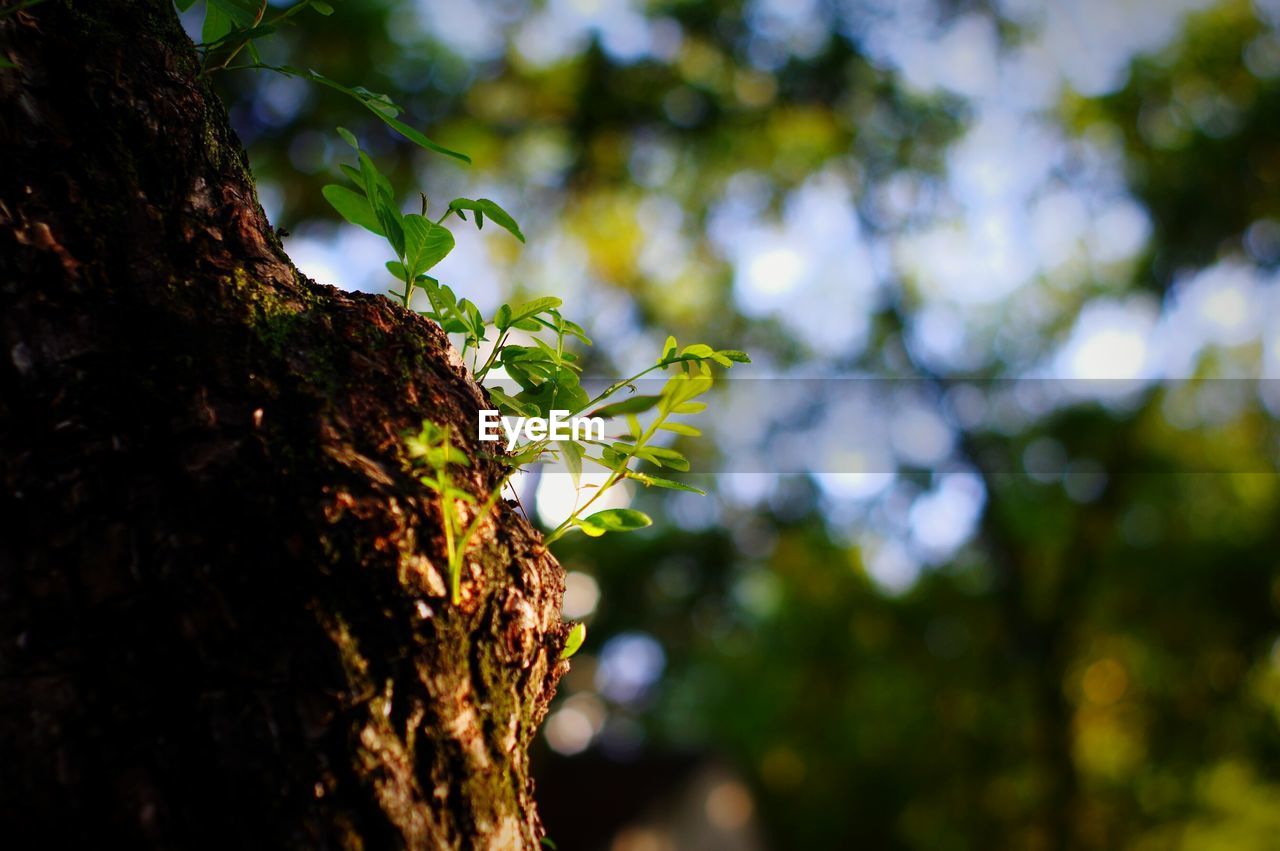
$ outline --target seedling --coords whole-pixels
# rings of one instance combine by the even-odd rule
[[[452,603],[461,602],[460,581],[464,560],[475,533],[496,502],[506,477],[492,490],[483,503],[479,503],[475,496],[455,483],[451,467],[469,467],[470,461],[467,455],[453,443],[450,429],[425,420],[421,432],[406,439],[407,452],[412,464],[423,471],[420,481],[436,494],[441,526],[445,541]],[[470,506],[471,521],[464,523],[465,506]]]

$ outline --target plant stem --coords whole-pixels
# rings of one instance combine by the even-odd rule
[[[219,66],[212,70],[225,70],[230,63],[240,52],[248,44],[250,39],[246,39],[237,46]],[[268,6],[268,0],[263,0],[252,25],[248,30],[252,30],[260,25]]]
[[[456,605],[460,600],[460,581],[463,564],[471,540],[481,523],[496,503],[503,487],[512,475],[510,470],[499,481],[491,491],[485,502],[478,508],[472,521],[461,534],[455,546],[452,534],[446,533],[446,545],[449,552],[452,601]]]
[[[442,467],[437,477],[441,495],[439,502],[443,530],[445,535],[446,551],[448,557],[451,589],[451,599],[454,604],[460,603],[460,585],[461,563],[457,557],[454,536],[454,526],[457,522],[456,515],[456,505],[447,497],[448,477],[446,468]]]
[[[641,435],[637,440],[632,454],[619,468],[615,469],[590,499],[580,507],[575,509],[566,519],[544,538],[544,545],[549,545],[568,532],[574,520],[581,516],[601,495],[625,476],[630,459],[635,457],[635,452],[645,445],[666,418],[665,414],[660,414]]]
[[[473,372],[475,380],[478,382],[483,380],[499,355],[503,345],[509,335],[509,331],[504,331],[498,340],[486,361],[478,372]]]
[[[601,393],[588,402],[583,408],[584,410],[597,404],[610,396],[622,388],[638,380],[649,373],[661,368],[664,368],[670,364],[664,361],[651,366],[629,378],[612,384]]]

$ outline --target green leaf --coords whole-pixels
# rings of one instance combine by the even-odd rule
[[[538,314],[557,308],[562,305],[562,300],[556,297],[541,297],[525,303],[513,310],[509,305],[503,305],[495,317],[495,323],[500,330],[505,330],[524,320],[528,319]],[[506,315],[505,322],[503,321],[504,311]]]
[[[538,462],[545,453],[544,447],[540,444],[536,442],[532,444],[527,444],[521,447],[517,447],[517,454],[506,458],[500,458],[499,460],[506,462],[511,466],[519,467]]]
[[[583,450],[580,445],[572,441],[561,441],[557,444],[561,451],[561,456],[576,488],[579,484],[582,467]]]
[[[348,87],[313,70],[303,70],[293,66],[266,66],[279,73],[311,80],[334,89],[354,98],[380,118],[385,123],[406,138],[423,148],[455,158],[467,163],[472,162],[468,156],[440,145],[395,117],[400,109],[384,94],[375,93],[363,87]]]
[[[540,366],[536,363],[531,364],[522,361],[504,362],[509,374],[519,382],[516,371],[522,367],[531,367],[528,371],[540,371],[547,375],[547,380],[527,386],[521,397],[538,406],[540,415],[547,416],[554,409],[563,409],[576,412],[581,410],[590,401],[585,392],[581,389],[577,375],[571,369]]]
[[[578,338],[586,345],[593,345],[592,341],[585,333],[581,326],[571,321],[561,319],[561,326],[565,332]]]
[[[436,143],[420,132],[395,118],[370,107],[383,121],[406,138],[423,148],[452,157],[466,163],[471,164],[471,158],[465,154],[450,149]]]
[[[664,405],[667,409],[671,409],[691,399],[708,391],[713,385],[712,379],[706,375],[692,376],[681,373],[674,376],[668,380],[663,389]]]
[[[636,414],[645,412],[653,408],[662,400],[662,396],[644,395],[635,395],[621,401],[603,406],[591,412],[588,416],[595,416],[607,418],[628,414]]]
[[[245,26],[251,25],[257,18],[262,5],[260,0],[207,0],[212,5],[217,5],[223,8],[238,25]]]
[[[310,0],[310,7],[323,16],[329,16],[333,14],[334,10],[330,4],[321,0]]]
[[[659,362],[665,362],[675,354],[677,350],[677,342],[675,336],[668,336],[664,344],[662,356]]]
[[[403,257],[405,252],[405,239],[401,215],[395,204],[393,190],[389,180],[381,173],[368,155],[362,151],[358,151],[358,157],[360,168],[361,183],[374,214],[385,237],[391,245],[397,256]]]
[[[377,217],[364,196],[346,187],[334,183],[322,187],[322,195],[346,221],[364,228],[380,236],[386,236]]]
[[[343,127],[339,126],[336,130],[340,137],[345,141],[354,149],[358,151],[360,148],[358,141],[354,135],[350,131]]]
[[[272,24],[262,24],[245,28],[233,25],[229,32],[214,42],[200,45],[207,51],[227,49],[236,49],[240,46],[247,44],[252,52],[256,50],[251,43],[254,40],[270,35],[276,31],[276,27]]]
[[[644,513],[631,509],[617,508],[602,510],[578,521],[582,524],[585,532],[588,527],[601,530],[601,535],[605,532],[621,532],[634,531],[652,525],[652,519]]]
[[[20,67],[15,63],[2,56],[0,56],[0,68],[15,68]]]
[[[687,346],[681,351],[681,355],[696,358],[703,358],[711,356],[714,350],[709,346],[705,344],[692,344]]]
[[[628,470],[626,476],[639,482],[643,485],[705,495],[704,491],[672,480]]]
[[[175,0],[175,4],[180,12],[186,12],[197,0]]]
[[[662,466],[681,471],[687,471],[691,468],[688,461],[681,453],[664,447],[648,446],[643,448],[641,453],[646,459]]]
[[[451,252],[454,246],[454,238],[449,230],[417,214],[406,214],[402,220],[405,236],[404,257],[406,266],[414,278],[430,269]]]
[[[550,354],[543,348],[517,345],[513,344],[504,347],[501,357],[505,364],[515,362],[553,364],[554,351]]]
[[[567,637],[563,648],[558,659],[566,660],[572,657],[581,647],[585,640],[586,634],[586,625],[582,622],[578,622],[571,628]],[[554,843],[550,847],[555,848]]]
[[[364,180],[362,175],[358,168],[346,163],[339,163],[339,169],[358,187],[364,187]]]
[[[466,299],[462,299],[457,306],[455,314],[462,323],[472,343],[477,344],[484,339],[485,322],[479,310],[473,303]]]
[[[207,0],[206,13],[201,35],[202,42],[207,45],[211,45],[222,40],[238,28],[247,30],[255,24],[259,7],[257,0]]]
[[[498,387],[488,387],[487,390],[493,402],[498,405],[500,409],[505,409],[520,416],[538,416],[539,412],[536,407],[509,395]]]
[[[702,432],[698,429],[692,426],[683,423],[665,422],[658,426],[658,429],[686,436],[695,437],[701,436]]]
[[[608,468],[612,470],[620,470],[626,467],[632,456],[630,451],[621,452],[613,447],[619,444],[612,446],[603,448],[601,452],[601,463]]]
[[[376,207],[378,203],[385,203],[395,210],[394,203],[395,193],[389,179],[383,175],[369,156],[364,151],[357,151],[360,181],[371,204]]]
[[[207,3],[201,34],[201,41],[206,44],[213,44],[220,41],[228,35],[234,29],[234,22],[221,7],[215,4],[212,0]]]
[[[524,236],[515,220],[502,208],[495,202],[489,199],[477,199],[457,198],[449,203],[449,210],[456,212],[463,218],[461,211],[470,210],[475,213],[477,228],[482,228],[484,216],[488,215],[492,221],[507,230],[523,243],[526,241]]]

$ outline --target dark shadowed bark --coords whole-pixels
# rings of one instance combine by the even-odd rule
[[[0,846],[11,847],[515,848],[536,846],[540,834],[525,754],[560,674],[562,573],[534,530],[504,502],[482,529],[464,573],[462,604],[450,605],[435,502],[404,466],[401,434],[428,417],[473,440],[482,391],[468,379],[439,328],[381,297],[343,292],[301,278],[284,254],[257,201],[244,156],[167,0],[50,0],[0,22],[0,53],[20,67],[0,71],[0,693]],[[465,475],[469,489],[484,494],[499,477],[497,465],[477,460]]]

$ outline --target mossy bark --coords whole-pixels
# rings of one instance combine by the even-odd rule
[[[9,847],[534,848],[541,834],[525,754],[560,675],[562,573],[534,530],[504,501],[486,521],[467,563],[461,604],[451,605],[435,501],[402,465],[402,433],[429,418],[470,439],[483,397],[436,326],[378,296],[346,293],[308,281],[289,262],[257,203],[245,156],[167,0],[50,0],[0,22],[0,52],[19,67],[0,71],[0,712],[0,844]],[[477,459],[465,475],[468,487],[482,495],[499,479],[498,466]]]

